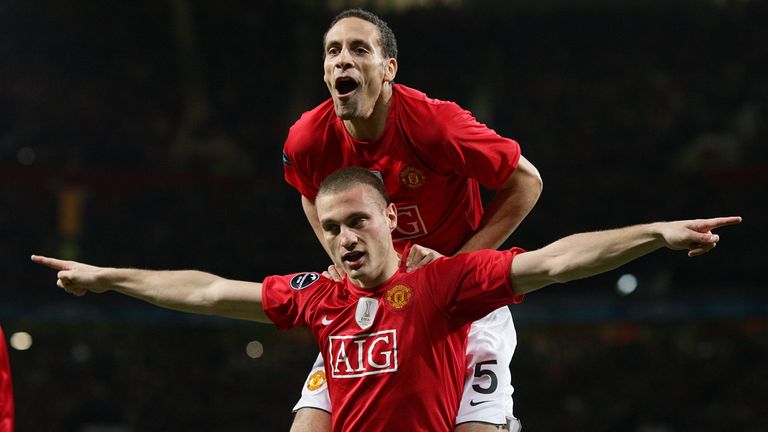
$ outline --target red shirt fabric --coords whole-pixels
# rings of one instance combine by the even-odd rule
[[[390,197],[398,209],[398,227],[393,236],[397,250],[402,252],[408,240],[432,248],[444,254],[454,254],[476,230],[483,213],[478,183],[490,189],[498,189],[510,176],[516,167],[520,156],[520,147],[516,141],[502,137],[454,103],[429,98],[422,92],[397,84],[393,86],[393,93],[385,129],[381,137],[369,143],[352,138],[334,111],[332,98],[305,114],[291,127],[285,143],[283,160],[286,180],[304,196],[314,202],[320,183],[330,174],[342,167],[359,166],[380,173]]]
[[[10,364],[7,351],[6,339],[0,326],[0,432],[12,432],[14,428],[14,406]]]
[[[484,250],[442,258],[409,274],[402,268],[382,285],[372,289],[363,289],[352,284],[347,278],[338,283],[314,273],[302,273],[285,276],[270,276],[263,281],[263,306],[266,313],[279,329],[283,330],[298,326],[310,328],[323,354],[333,412],[332,427],[334,431],[430,431],[453,431],[464,380],[467,333],[470,323],[502,306],[522,301],[523,296],[515,296],[510,279],[510,267],[515,255],[523,251],[516,248],[506,251]]]

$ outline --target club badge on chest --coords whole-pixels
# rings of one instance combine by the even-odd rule
[[[358,301],[355,316],[355,320],[361,329],[365,330],[372,326],[377,312],[379,301],[373,298],[361,297]]]

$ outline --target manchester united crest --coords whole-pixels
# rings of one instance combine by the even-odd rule
[[[326,376],[324,370],[320,369],[312,373],[308,379],[306,384],[307,390],[311,391],[315,391],[323,387],[327,383]]]
[[[386,294],[386,300],[389,305],[395,309],[399,310],[405,307],[409,302],[412,296],[412,292],[411,288],[405,285],[398,284],[388,290]]]
[[[424,173],[419,169],[412,167],[407,167],[400,171],[400,180],[403,185],[409,188],[415,189],[420,187],[424,185],[426,179]]]

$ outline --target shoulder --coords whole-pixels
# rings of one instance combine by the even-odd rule
[[[423,92],[406,86],[401,84],[396,84],[394,88],[402,107],[407,110],[417,110],[426,113],[438,114],[464,111],[459,105],[454,102],[432,98]]]
[[[307,326],[311,321],[312,312],[329,296],[333,294],[336,283],[315,272],[305,272],[279,276],[270,276],[264,279],[262,287],[262,304],[265,314],[279,329],[284,330],[299,326]]]
[[[470,269],[473,271],[483,271],[483,266],[487,264],[491,265],[495,265],[501,262],[507,262],[511,263],[515,256],[524,252],[523,248],[513,247],[512,248],[500,250],[488,249],[484,249],[461,253],[454,256],[447,257],[443,257],[430,264],[434,264],[434,270],[444,272],[451,270]]]
[[[455,103],[432,98],[420,91],[400,84],[395,84],[395,114],[397,123],[415,148],[419,148],[427,152],[438,151],[445,142],[449,132],[451,122],[462,109]]]
[[[289,302],[294,302],[298,305],[306,306],[317,301],[322,301],[329,294],[339,289],[339,283],[327,278],[316,272],[301,272],[285,275],[274,275],[265,278],[263,282],[263,302],[266,308],[271,308],[278,304]]]
[[[338,120],[334,112],[332,99],[328,99],[310,111],[304,112],[298,120],[291,126],[284,146],[284,150],[287,154],[294,155],[299,155],[315,150],[318,142],[322,141],[328,128],[333,126]]]
[[[328,283],[329,279],[322,277],[318,272],[301,272],[284,275],[273,275],[265,278],[263,284],[272,288],[280,288],[291,289],[296,292],[303,291],[308,288],[321,286]]]
[[[432,98],[420,91],[397,83],[395,90],[397,97],[398,121],[420,144],[429,144],[433,142],[442,142],[447,132],[457,126],[456,122],[465,119],[473,119],[472,115],[454,102]]]

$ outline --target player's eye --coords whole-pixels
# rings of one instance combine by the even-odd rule
[[[326,55],[333,56],[338,55],[339,51],[339,49],[335,47],[329,47],[326,52],[328,54]]]
[[[355,49],[355,53],[358,55],[364,55],[368,52],[365,48],[359,47]]]
[[[359,228],[363,226],[366,220],[365,218],[357,218],[352,221],[351,226],[354,228]]]
[[[334,235],[337,235],[339,232],[339,225],[331,224],[327,225],[323,225],[323,230],[327,233]]]

